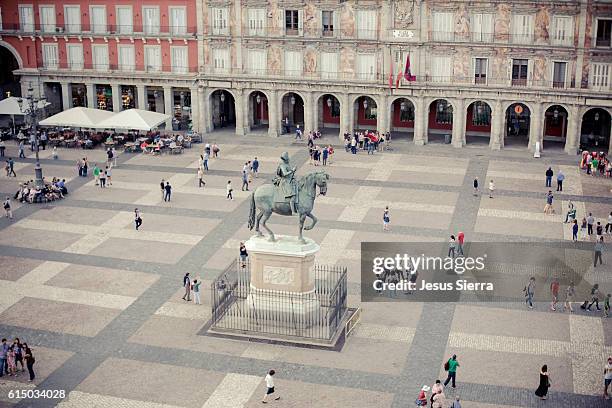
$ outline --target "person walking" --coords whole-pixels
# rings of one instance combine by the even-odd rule
[[[197,174],[198,182],[198,187],[200,188],[204,186],[205,186],[205,182],[203,180],[203,172],[202,168],[198,168]]]
[[[593,216],[591,212],[590,212],[586,219],[587,221],[587,232],[589,236],[593,234],[593,226],[595,222],[595,218]]]
[[[545,176],[546,174],[546,187],[551,187],[552,178],[554,173],[551,167],[549,167],[546,171]]]
[[[203,157],[203,168],[205,171],[209,171],[208,163],[210,158],[210,153],[207,151],[206,151]]]
[[[563,310],[564,313],[566,309],[571,313],[573,313],[573,311],[572,304],[574,299],[575,293],[575,288],[574,283],[572,280],[566,289],[564,305]]]
[[[233,196],[232,194],[233,190],[231,182],[231,180],[228,180],[226,187],[226,192],[227,194],[226,199],[233,200]]]
[[[244,243],[245,242],[240,242],[239,253],[239,255],[241,263],[241,267],[244,268],[246,267],[247,262],[248,258],[248,254],[247,249]]]
[[[242,183],[241,190],[244,191],[249,191],[248,184],[248,174],[246,170],[242,172]]]
[[[447,362],[444,367],[448,373],[448,376],[445,382],[444,381],[444,386],[447,386],[449,382],[451,382],[452,379],[452,388],[456,388],[456,383],[455,385],[457,369],[460,366],[457,360],[457,356],[453,355]]]
[[[552,207],[553,199],[553,195],[551,190],[549,190],[546,196],[546,204],[544,208],[544,213],[548,215],[552,215],[554,212],[553,205]]]
[[[136,207],[134,211],[135,221],[135,228],[138,232],[140,226],[142,225],[142,220],[140,210],[137,208]]]
[[[565,178],[565,176],[561,170],[560,169],[557,175],[557,189],[556,191],[562,192],[563,190],[563,182]]]
[[[578,225],[577,220],[574,219],[572,226],[572,238],[573,242],[577,242],[578,240],[578,232],[579,228]]]
[[[183,286],[185,290],[185,295],[181,298],[186,301],[190,301],[191,285],[191,280],[188,272],[184,275],[183,282]]]
[[[389,231],[390,215],[389,208],[387,205],[383,213],[383,231]]]
[[[591,297],[591,303],[586,306],[586,311],[591,311],[591,307],[595,304],[597,311],[600,311],[601,309],[599,305],[599,301],[601,294],[598,284],[594,284],[592,288],[590,293]]]
[[[107,180],[107,184],[110,186],[112,186],[112,165],[109,165],[105,167],[105,172]]]
[[[170,181],[167,181],[165,186],[164,187],[165,194],[164,197],[164,201],[166,202],[170,202],[171,200],[171,196],[172,188],[169,182]]]
[[[11,176],[16,177],[16,174],[14,170],[14,161],[11,156],[10,156],[7,162],[7,176],[13,175]]]
[[[531,310],[532,308],[533,310],[533,300],[536,282],[535,281],[535,277],[531,277],[528,282],[526,286],[524,287],[523,291],[525,295],[525,302]]]
[[[323,149],[322,154],[322,165],[325,166],[327,165],[328,158],[329,154],[329,150],[327,146],[326,145]]]
[[[493,193],[495,189],[495,185],[492,179],[489,183],[489,198],[493,198]]]
[[[15,349],[15,355],[16,367],[19,363],[21,366],[21,372],[25,372],[23,357],[23,350],[22,345],[19,338],[15,338],[13,342],[13,345]],[[19,371],[18,366],[17,369]]]
[[[543,365],[540,372],[540,378],[539,385],[535,392],[536,397],[537,395],[542,401],[547,399],[548,390],[550,386],[550,381],[549,374],[547,369],[547,365]]]
[[[17,156],[21,159],[26,157],[24,151],[24,142],[22,139],[19,144],[19,156]]]
[[[579,239],[585,239],[587,236],[587,221],[586,217],[583,217],[581,221],[581,225],[580,230]]]
[[[458,396],[455,397],[455,401],[453,401],[453,404],[449,407],[452,408],[462,408],[460,401],[460,397]]]
[[[201,282],[200,282],[196,279],[194,279],[192,288],[193,290],[194,299],[194,304],[199,305],[201,305],[200,290],[200,288]]]
[[[257,178],[258,176],[259,162],[257,158],[258,157],[255,157],[252,163],[252,172],[254,177]]]
[[[610,299],[612,296],[612,294],[609,293],[605,296],[604,301],[604,307],[603,316],[607,318],[608,316],[609,318],[610,306]]]
[[[603,237],[600,237],[596,242],[594,246],[594,267],[598,266],[597,265],[597,261],[599,260],[599,264],[601,265],[603,264],[602,257],[602,253],[604,248],[604,244]]]
[[[478,177],[474,178],[474,196],[477,196],[478,194]]]
[[[558,278],[554,277],[552,281],[550,286],[551,296],[551,303],[550,307],[551,311],[556,311],[556,307],[557,305],[559,292],[560,288],[560,284]]]
[[[7,339],[3,338],[0,345],[0,377],[4,376],[5,369],[7,362],[7,356],[9,348],[9,346],[7,343]]]
[[[106,181],[107,175],[105,170],[101,170],[100,173],[100,186],[101,188],[105,188],[106,186]]]
[[[46,146],[48,141],[48,137],[46,131],[43,131],[40,136],[40,141],[42,148],[42,150],[46,150]]]
[[[456,254],[456,249],[457,245],[455,236],[454,235],[450,235],[448,251],[448,255],[447,256],[453,259],[455,258]]]
[[[464,244],[465,235],[464,233],[460,231],[458,234],[457,239],[457,256],[464,256],[463,246]]]
[[[97,186],[100,184],[100,168],[94,162],[93,174],[96,187]]]
[[[27,344],[28,343],[23,343],[22,347],[23,353],[23,357],[26,362],[26,366],[29,374],[29,378],[28,382],[32,382],[35,378],[35,374],[33,368],[34,362],[35,364],[35,359],[32,351]]]
[[[607,223],[605,227],[605,230],[606,234],[612,234],[612,212],[610,212],[610,214],[608,216]]]
[[[262,400],[262,403],[268,403],[267,399],[271,396],[273,398],[276,391],[275,390],[274,381],[273,377],[275,374],[275,370],[270,370],[266,376],[265,377],[266,388],[266,392]],[[276,400],[280,400],[280,396],[278,396],[273,399]]]
[[[427,393],[430,389],[430,387],[426,385],[424,385],[421,389],[417,397],[416,401],[415,401],[417,406],[427,406],[427,400],[428,402]]]
[[[160,183],[161,193],[161,199],[164,200],[165,192],[165,180],[163,179],[162,178]]]
[[[609,400],[610,398],[608,391],[609,386],[612,382],[612,356],[611,356],[607,358],[607,363],[604,368],[604,399]]]
[[[3,207],[5,211],[5,217],[11,219],[13,219],[12,209],[11,206],[10,197],[7,196],[5,201],[4,202]]]
[[[572,218],[574,219],[576,218],[576,214],[575,207],[571,199],[568,202],[568,209],[564,223],[569,223]]]

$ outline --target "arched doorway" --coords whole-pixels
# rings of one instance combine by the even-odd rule
[[[390,131],[393,139],[399,138],[406,139],[412,139],[414,132],[415,108],[413,103],[408,98],[398,98],[392,102],[390,111],[391,121]]]
[[[19,63],[12,52],[7,48],[1,45],[0,46],[0,61],[3,61],[0,65],[0,90],[3,99],[7,96],[7,92],[10,92],[10,96],[21,96],[21,88],[19,80],[20,77],[13,74],[14,71],[19,69]]]
[[[228,129],[235,128],[236,121],[235,108],[235,103],[233,95],[229,92],[225,90],[216,90],[210,94],[211,123],[212,122],[211,130],[222,129]]]
[[[491,115],[492,111],[490,105],[483,101],[475,101],[468,106],[466,114],[466,126],[465,130],[466,134],[466,144],[477,144],[488,145],[490,141],[491,131]]]
[[[268,98],[262,91],[254,91],[249,94],[248,101],[248,122],[249,130],[254,131],[263,131],[267,132],[269,127],[269,115]]]
[[[544,143],[546,148],[556,148],[563,149],[565,146],[567,131],[568,112],[562,105],[553,105],[548,108],[545,113],[544,124]]]
[[[452,134],[453,114],[453,107],[446,99],[439,99],[434,101],[429,105],[428,124],[428,143],[434,143],[438,142],[445,143],[450,143]]]
[[[341,106],[338,98],[331,94],[324,94],[317,100],[317,113],[316,128],[322,135],[329,134],[338,134],[340,128],[341,116]]]
[[[375,100],[368,96],[360,96],[355,100],[353,105],[354,113],[354,131],[371,130],[377,130],[377,104]]]
[[[581,150],[588,150],[609,152],[610,148],[611,116],[607,110],[600,108],[592,108],[585,112],[582,119],[580,138],[580,146]]]
[[[525,104],[519,103],[513,103],[506,110],[506,118],[505,133],[504,146],[529,146],[530,121],[530,109]]]
[[[281,100],[282,124],[281,129],[281,133],[292,133],[297,127],[299,125],[303,132],[304,129],[304,102],[301,96],[293,91],[289,93],[285,94]]]

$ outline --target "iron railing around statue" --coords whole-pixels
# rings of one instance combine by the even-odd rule
[[[344,317],[347,310],[347,272],[345,267],[315,265],[314,272],[315,287],[313,292],[299,294],[282,291],[258,291],[251,287],[250,264],[236,260],[211,283],[211,294],[212,314],[210,328],[215,331],[249,335],[265,338],[269,336],[274,338],[303,339],[315,341],[330,342],[342,327]]]

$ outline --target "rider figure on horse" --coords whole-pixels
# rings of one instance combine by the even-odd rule
[[[294,214],[298,213],[297,187],[297,183],[294,176],[297,168],[291,166],[289,160],[289,156],[287,152],[283,152],[281,156],[281,162],[278,167],[276,172],[276,176],[274,179],[274,184],[277,188],[278,197],[282,198],[281,202],[285,202],[289,199],[291,210]]]

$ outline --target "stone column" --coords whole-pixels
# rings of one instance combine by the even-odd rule
[[[206,120],[208,113],[208,109],[206,97],[206,88],[202,87],[198,87],[198,91],[196,96],[199,102],[198,131],[199,133],[204,134],[208,132],[207,124]]]
[[[199,121],[200,117],[199,110],[200,112],[200,107],[198,95],[198,88],[199,87],[195,86],[190,88],[191,113],[192,130],[199,132],[200,128],[200,124]]]
[[[235,110],[236,120],[235,131],[236,135],[244,136],[245,134],[244,125],[245,121],[244,100],[244,93],[243,89],[234,89],[235,97]]]
[[[172,131],[173,104],[173,94],[171,86],[163,86],[164,94],[164,113],[171,116],[166,122],[166,130]]]
[[[91,83],[87,83],[89,84],[86,84],[87,104],[88,108],[97,108],[97,105],[96,100],[97,102],[96,89],[95,84]]]
[[[377,130],[380,134],[385,133],[390,130],[388,124],[389,120],[388,115],[389,117],[387,97],[386,95],[382,95],[378,97],[379,102],[377,108]]]
[[[543,129],[542,125],[544,120],[544,116],[542,110],[542,103],[537,102],[533,104],[533,112],[531,112],[530,121],[530,125],[529,144],[528,146],[530,151],[534,151],[536,142],[540,142],[540,148],[542,151],[543,147],[542,141],[543,139]]]
[[[314,92],[312,100],[313,99],[311,104],[313,112],[313,120],[312,118],[313,124],[313,131],[315,131],[319,129],[319,106],[318,99],[320,98],[315,97]],[[325,101],[322,102],[325,103]]]
[[[565,152],[568,154],[576,154],[576,150],[580,142],[580,110],[577,105],[572,105],[569,109],[567,121],[567,130],[565,136]]]
[[[305,135],[307,132],[316,130],[313,122],[314,115],[313,108],[313,97],[312,92],[308,91],[304,93],[305,98],[304,103],[304,127],[303,131]]]
[[[112,95],[113,111],[114,112],[120,112],[122,109],[121,96],[120,85],[118,84],[111,84]]]
[[[347,132],[351,133],[352,134],[354,130],[355,114],[355,104],[352,100],[351,94],[347,94],[347,99],[346,97],[347,103],[347,113],[346,111],[347,116],[346,120],[347,128]]]
[[[269,136],[278,137],[279,135],[279,128],[281,119],[279,115],[279,111],[278,90],[272,90],[268,92],[269,94],[268,106],[269,120],[269,127],[268,132]]]
[[[343,142],[343,136],[345,132],[350,131],[349,126],[349,110],[353,108],[349,106],[349,98],[348,94],[341,94],[340,97],[340,124],[339,139]]]
[[[63,82],[61,83],[62,103],[62,110],[67,110],[71,108],[72,108],[72,102],[71,87],[70,83]]]
[[[146,86],[142,84],[138,84],[137,86],[136,84],[137,99],[137,103],[138,109],[144,110],[148,110],[147,95]]]
[[[413,140],[415,145],[419,145],[421,146],[425,144],[427,140],[427,123],[425,119],[426,117],[424,98],[419,96],[416,101],[415,112],[415,119],[413,132],[414,132]]]
[[[454,101],[453,105],[453,114],[452,137],[452,143],[453,147],[459,148],[464,146],[465,142],[464,140],[465,136],[465,118],[466,114],[465,109],[465,102],[463,98],[459,98]]]
[[[493,108],[491,122],[490,144],[489,145],[492,150],[500,150],[503,144],[503,119],[502,104],[501,100],[497,100]]]

